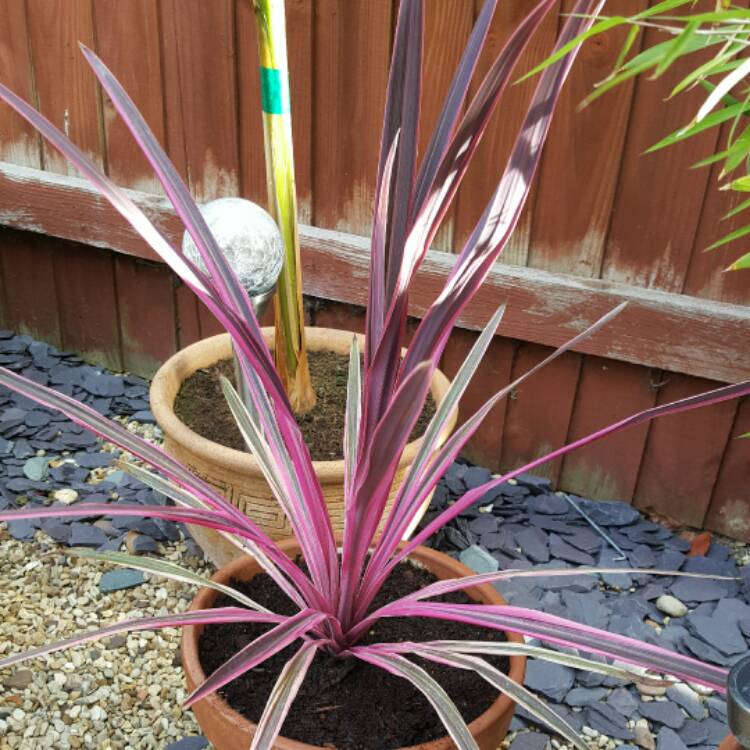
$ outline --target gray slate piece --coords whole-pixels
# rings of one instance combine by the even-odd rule
[[[561,515],[567,513],[570,508],[569,503],[562,496],[551,494],[540,495],[531,499],[528,504],[528,509],[533,512],[549,515]]]
[[[13,538],[20,541],[27,541],[33,539],[36,530],[33,522],[29,519],[19,519],[7,522],[8,530]]]
[[[586,723],[592,728],[612,738],[623,740],[631,740],[635,738],[632,732],[628,727],[626,719],[614,709],[606,703],[599,703],[591,705],[585,709]]]
[[[677,578],[671,587],[671,591],[674,596],[686,603],[697,603],[711,601],[716,601],[726,595],[725,589],[717,582],[709,579],[691,578]]]
[[[703,744],[707,741],[709,732],[702,722],[692,718],[687,720],[685,724],[678,732],[679,736],[686,745],[691,746]]]
[[[45,456],[37,456],[26,461],[23,468],[23,472],[26,477],[33,481],[41,481],[45,479],[48,473],[48,466],[50,458]]]
[[[638,713],[643,717],[649,720],[676,730],[680,728],[684,725],[686,718],[684,714],[678,706],[668,700],[656,700],[648,702],[642,701],[639,706]]]
[[[198,736],[191,737],[187,737],[170,744],[165,747],[165,750],[203,750],[208,747],[209,744],[206,738]]]
[[[548,536],[540,529],[531,527],[516,533],[515,536],[516,542],[524,555],[536,563],[544,563],[550,560],[550,554],[548,546]]]
[[[667,726],[660,728],[657,738],[657,750],[687,750],[686,746],[678,734]]]
[[[564,702],[571,707],[582,707],[591,705],[593,703],[601,702],[608,692],[606,688],[600,687],[589,688],[583,687],[575,687],[569,691],[565,697]]]
[[[523,732],[514,738],[510,746],[509,750],[545,750],[548,746],[549,740],[548,736],[539,732]]]
[[[569,544],[556,534],[553,533],[549,535],[549,550],[551,555],[556,558],[561,559],[574,564],[588,566],[594,566],[594,558],[588,554],[576,548]]]
[[[108,538],[105,533],[95,526],[79,522],[73,522],[71,525],[71,536],[69,542],[71,546],[79,546],[96,548],[107,542]]]
[[[107,593],[132,588],[140,585],[144,583],[146,579],[143,572],[129,568],[119,568],[114,570],[108,571],[103,575],[99,582],[99,587],[102,593]]]
[[[606,702],[619,713],[628,719],[632,716],[638,706],[639,702],[630,692],[626,687],[619,687],[612,691]]]
[[[498,561],[493,557],[488,552],[477,545],[472,545],[462,551],[459,557],[459,561],[477,573],[485,573],[497,571],[499,567]]]
[[[598,502],[583,500],[580,504],[589,516],[597,523],[604,526],[616,527],[627,526],[635,522],[640,518],[640,514],[636,508],[623,502],[619,501]]]
[[[573,685],[575,677],[574,670],[565,666],[551,663],[547,663],[537,660],[527,662],[525,685],[533,691],[537,691],[554,701],[561,702]]]
[[[688,629],[692,631],[702,640],[721,651],[724,655],[731,655],[747,651],[747,645],[736,622],[720,616],[705,616],[689,614],[687,618]]]
[[[680,684],[668,688],[666,694],[667,698],[680,706],[695,720],[702,720],[706,715],[706,709],[700,698],[692,689],[685,685]]]

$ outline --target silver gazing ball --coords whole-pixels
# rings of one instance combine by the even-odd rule
[[[284,251],[283,240],[275,221],[264,209],[249,200],[233,197],[215,199],[203,205],[200,209],[217,243],[249,295],[253,297],[265,294],[274,288],[282,268]],[[185,256],[205,272],[206,268],[191,236],[185,231],[181,248]]]

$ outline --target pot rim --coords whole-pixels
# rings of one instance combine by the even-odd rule
[[[166,436],[195,455],[228,471],[262,478],[262,473],[255,458],[251,454],[224,446],[199,435],[178,418],[174,410],[174,403],[182,382],[196,371],[231,355],[231,341],[228,333],[222,333],[196,342],[176,352],[157,370],[150,387],[150,405],[156,421]],[[345,341],[348,348],[353,332],[330,328],[309,326],[305,329],[307,346],[310,351],[331,350],[330,342],[334,340]],[[312,461],[315,472],[322,484],[342,481],[345,470],[343,458],[337,460]],[[443,372],[436,368],[430,386],[431,395],[438,404],[443,399],[451,383]],[[406,445],[397,466],[402,469],[412,463],[422,443],[422,436]],[[441,436],[441,444],[452,431],[457,420],[457,409],[453,409]],[[262,332],[269,346],[273,347],[274,327],[263,327]],[[364,335],[357,333],[360,345],[364,346]]]
[[[183,627],[181,641],[181,653],[183,669],[194,685],[206,679],[198,654],[198,640],[204,625],[191,625]],[[195,705],[205,704],[212,714],[225,716],[237,729],[238,733],[252,733],[257,725],[232,708],[218,693],[211,693]],[[473,737],[479,735],[506,712],[513,710],[514,702],[507,694],[501,693],[489,708],[467,725]],[[473,574],[469,568],[453,558],[441,552],[419,545],[409,557],[428,565],[432,561],[450,569],[453,577],[465,577]],[[212,580],[225,583],[249,566],[259,568],[251,577],[263,571],[260,566],[252,557],[244,556],[223,567],[212,576]],[[467,595],[472,591],[479,596],[483,603],[505,605],[506,601],[491,584],[482,584],[466,590]],[[192,601],[190,610],[211,608],[219,591],[201,587]],[[522,685],[524,680],[526,656],[512,655],[509,659],[510,667],[507,675],[517,683]],[[280,735],[273,746],[281,750],[321,750],[321,747],[290,739]],[[300,553],[299,543],[292,537],[276,543],[289,558]],[[448,735],[431,741],[399,750],[437,750],[446,739]],[[509,642],[526,643],[521,634],[504,631]]]

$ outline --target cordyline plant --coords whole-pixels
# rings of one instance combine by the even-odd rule
[[[485,1],[470,37],[421,165],[417,169],[416,152],[421,76],[423,0],[401,0],[396,31],[379,168],[371,252],[371,280],[363,367],[356,337],[352,341],[345,422],[345,523],[342,544],[338,545],[308,453],[248,299],[229,268],[181,179],[119,83],[91,50],[83,53],[153,166],[175,208],[202,253],[206,274],[177,252],[130,199],[39,113],[2,86],[0,96],[34,126],[82,172],[197,294],[231,333],[255,407],[249,412],[228,382],[223,383],[225,394],[244,437],[289,520],[307,565],[302,570],[250,519],[172,457],[81,403],[6,370],[0,370],[0,383],[66,415],[156,470],[129,463],[130,473],[173,500],[176,506],[146,506],[130,503],[23,509],[0,514],[0,520],[100,514],[154,517],[214,528],[255,559],[299,608],[293,616],[278,615],[240,593],[169,563],[114,553],[82,552],[78,554],[221,590],[241,604],[118,623],[0,661],[2,667],[121,631],[228,622],[267,622],[270,628],[206,678],[186,700],[189,706],[296,641],[301,645],[282,671],[255,732],[252,749],[270,748],[317,650],[349,659],[360,659],[411,682],[427,697],[459,749],[477,748],[463,720],[442,688],[409,655],[473,671],[542,719],[577,748],[586,748],[570,726],[535,696],[480,658],[484,655],[523,654],[622,677],[640,679],[634,665],[724,690],[726,671],[657,646],[517,606],[431,602],[435,596],[517,576],[552,575],[551,571],[504,571],[438,582],[372,610],[373,599],[393,569],[434,533],[497,486],[548,461],[612,433],[657,417],[750,393],[750,382],[729,386],[638,413],[467,492],[406,543],[400,542],[441,476],[492,407],[538,367],[491,396],[441,447],[439,438],[500,323],[503,307],[492,316],[438,407],[389,512],[386,504],[398,461],[424,403],[432,376],[456,318],[475,294],[515,226],[529,190],[556,101],[577,49],[543,72],[506,169],[496,191],[458,257],[440,295],[427,312],[402,359],[409,286],[466,169],[489,118],[535,28],[557,0],[540,0],[514,32],[467,106],[464,101],[497,1]],[[438,618],[518,633],[597,656],[598,660],[528,644],[455,641],[360,644],[360,638],[376,620],[388,617]],[[587,28],[602,2],[579,0],[557,43],[562,46]],[[545,363],[580,343],[622,310],[618,307],[549,356]]]

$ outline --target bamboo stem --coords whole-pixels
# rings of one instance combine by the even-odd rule
[[[253,0],[258,31],[262,109],[269,211],[278,224],[284,241],[285,255],[274,304],[275,314],[275,364],[286,389],[292,407],[298,413],[303,413],[315,406],[315,395],[311,383],[305,346],[304,321],[297,215],[297,205],[294,166],[284,5],[284,0]]]

